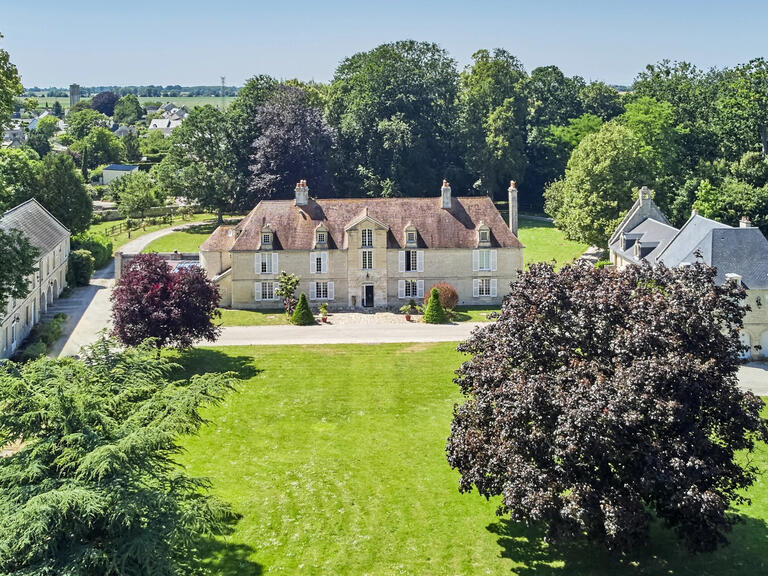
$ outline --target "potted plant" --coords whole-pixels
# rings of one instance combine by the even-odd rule
[[[408,304],[405,305],[400,308],[401,313],[405,314],[406,321],[411,321],[411,315],[412,315],[418,312],[417,307],[415,300],[411,299]]]
[[[321,319],[323,323],[327,323],[327,317],[328,307],[326,302],[322,302],[319,307],[319,310],[321,315]]]

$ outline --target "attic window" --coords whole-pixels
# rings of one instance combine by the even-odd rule
[[[481,222],[478,227],[477,231],[478,237],[477,235],[478,245],[481,246],[486,247],[490,246],[490,230],[487,225]]]
[[[415,244],[416,242],[416,232],[414,231],[408,231],[407,234],[407,243],[410,244]]]
[[[489,242],[489,231],[485,230],[481,230],[480,233],[480,242]]]
[[[325,244],[327,241],[327,236],[326,232],[322,231],[318,231],[317,234],[317,244]]]
[[[267,246],[271,245],[272,243],[272,234],[268,232],[266,232],[262,234],[262,245]]]

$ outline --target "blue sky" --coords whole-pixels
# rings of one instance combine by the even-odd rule
[[[529,71],[537,66],[555,64],[568,74],[627,85],[645,65],[665,58],[690,61],[703,68],[729,66],[765,54],[764,28],[768,15],[759,1],[656,0],[626,1],[511,1],[397,0],[373,2],[330,0],[255,1],[235,0],[126,1],[104,0],[0,0],[0,45],[10,52],[26,86],[67,85],[73,81],[83,85],[174,84],[217,84],[223,74],[229,84],[240,84],[253,74],[264,73],[283,78],[328,81],[342,58],[385,42],[408,38],[437,42],[464,67],[478,48],[503,47],[519,57]]]

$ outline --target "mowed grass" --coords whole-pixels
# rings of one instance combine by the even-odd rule
[[[157,239],[150,243],[143,251],[144,253],[151,252],[172,252],[177,249],[180,252],[198,252],[200,246],[211,234],[219,226],[214,222],[210,222],[172,233]]]
[[[190,109],[196,106],[200,106],[209,104],[219,108],[221,104],[221,98],[217,96],[179,96],[175,97],[137,97],[143,106],[148,102],[158,102],[162,103],[171,102],[178,106],[182,106]],[[38,111],[45,109],[46,103],[49,108],[53,106],[54,102],[58,101],[63,108],[69,108],[69,97],[56,97],[36,96],[38,103]],[[225,106],[230,104],[234,99],[234,97],[225,97]],[[84,100],[93,98],[91,96],[80,98]]]
[[[559,576],[572,575],[762,575],[768,571],[768,488],[763,476],[749,493],[754,505],[743,510],[745,521],[731,533],[732,545],[713,554],[690,555],[682,550],[669,531],[655,525],[649,546],[628,557],[616,557],[581,541],[563,545],[546,545],[542,529],[512,524],[494,515],[498,501],[487,501],[475,493],[461,495],[457,489],[458,477],[444,459],[454,403],[461,399],[452,377],[463,358],[451,343],[374,345],[241,347],[192,350],[178,356],[189,373],[234,370],[244,379],[220,406],[205,411],[209,422],[198,436],[183,440],[188,451],[183,458],[191,473],[210,477],[216,494],[231,504],[242,517],[233,532],[208,552],[218,575],[284,574],[383,575],[464,575],[507,574]],[[765,446],[753,458],[764,468],[768,463]]]
[[[226,327],[233,326],[253,326],[284,325],[289,324],[287,317],[283,309],[265,310],[240,310],[220,308],[221,317],[214,322]]]
[[[142,228],[131,230],[130,237],[126,230],[116,235],[112,235],[108,237],[113,242],[113,251],[117,251],[125,244],[148,233],[193,222],[202,222],[214,219],[215,215],[209,213],[191,214],[183,219],[175,217],[172,223],[161,223],[153,225],[148,225]],[[102,233],[114,226],[119,225],[122,221],[112,221],[92,224],[89,228],[88,232]]]
[[[519,220],[519,238],[525,247],[523,254],[524,262],[526,266],[532,263],[541,262],[554,263],[558,269],[567,263],[571,262],[583,254],[589,246],[584,244],[567,240],[562,232],[549,222],[522,217]]]
[[[488,314],[494,312],[498,313],[501,309],[498,307],[476,306],[457,306],[452,320],[458,322],[470,321],[471,322],[489,322]]]

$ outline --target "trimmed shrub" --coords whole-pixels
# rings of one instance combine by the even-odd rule
[[[70,253],[68,265],[67,279],[70,284],[74,284],[78,286],[84,286],[88,284],[93,273],[94,267],[94,258],[90,251],[85,249],[77,249]]]
[[[440,294],[438,289],[433,287],[430,292],[430,295],[424,315],[424,323],[441,324],[447,322],[447,318],[440,300]]]
[[[291,323],[295,325],[310,325],[315,324],[315,320],[309,306],[306,294],[302,292],[300,296],[291,318]]]
[[[446,282],[440,282],[434,285],[433,285],[428,295],[424,299],[424,303],[427,304],[431,296],[431,292],[434,290],[438,290],[440,303],[444,309],[452,310],[457,306],[459,299],[458,293],[453,286]]]
[[[90,233],[85,232],[77,235],[72,238],[72,250],[82,249],[87,250],[92,254],[94,260],[94,269],[101,269],[109,263],[112,257],[113,244],[104,234]]]
[[[596,262],[595,263],[595,268],[603,268],[607,266],[611,266],[612,262],[609,260],[600,260]]]
[[[47,347],[45,343],[39,340],[29,344],[19,351],[16,357],[18,362],[28,362],[46,354],[47,352]]]
[[[47,346],[51,346],[62,336],[62,325],[67,317],[64,313],[59,313],[50,321],[39,324],[35,327],[30,335],[30,339],[42,341]]]

